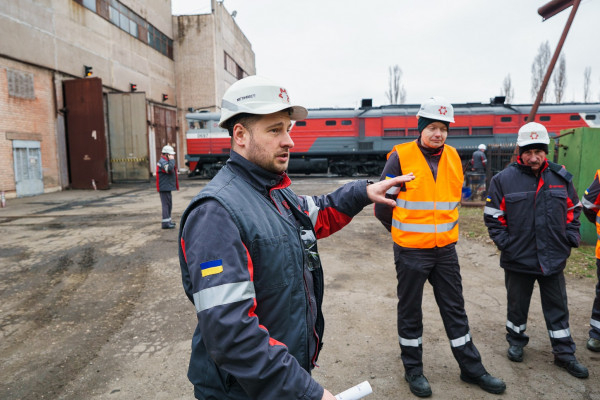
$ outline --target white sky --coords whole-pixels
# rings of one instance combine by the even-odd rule
[[[498,1],[466,0],[378,0],[360,1],[338,0],[224,0],[224,5],[229,12],[237,11],[235,20],[250,42],[255,53],[257,74],[271,78],[287,88],[293,102],[308,107],[358,107],[362,98],[372,98],[374,106],[387,104],[388,67],[398,64],[403,72],[402,82],[407,92],[407,103],[419,103],[433,95],[444,96],[454,103],[475,102],[488,102],[491,97],[500,95],[503,81],[510,74],[514,91],[513,104],[531,103],[531,66],[542,42],[548,41],[553,54],[570,13],[570,8],[544,22],[536,10],[550,0],[506,0]],[[562,50],[566,58],[567,83],[563,101],[583,101],[584,68],[591,67],[591,101],[600,102],[600,0],[582,0]],[[210,13],[210,0],[171,0],[174,15]],[[550,82],[547,100],[554,102],[553,86]]]

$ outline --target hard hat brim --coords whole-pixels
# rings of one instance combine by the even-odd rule
[[[261,105],[260,102],[255,102],[251,108],[247,107],[237,107],[237,111],[225,113],[222,108],[221,119],[218,126],[226,130],[226,122],[235,116],[244,113],[259,115],[266,115],[276,113],[283,110],[291,109],[290,119],[294,121],[304,120],[308,115],[308,111],[305,107],[297,105],[279,104],[274,104],[271,102],[265,102]]]

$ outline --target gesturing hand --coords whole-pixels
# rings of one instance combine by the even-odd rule
[[[389,188],[398,185],[402,183],[411,181],[415,178],[412,172],[405,175],[398,176],[394,178],[390,179],[386,179],[373,184],[367,186],[367,193],[368,197],[372,202],[377,203],[386,204],[390,206],[390,207],[394,207],[396,204],[395,200],[386,198],[385,194]]]

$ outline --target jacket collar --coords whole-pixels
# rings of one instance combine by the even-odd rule
[[[231,150],[229,159],[226,164],[235,174],[243,179],[263,195],[268,197],[270,191],[274,188],[283,188],[287,187],[292,183],[285,172],[281,174],[276,174],[268,171],[248,160],[235,151]]]
[[[521,156],[517,156],[517,166],[522,170],[530,174],[535,175],[534,171],[529,166],[524,164],[521,158]],[[540,174],[545,171],[548,166],[549,166],[547,158],[546,158],[542,164],[539,171]]]

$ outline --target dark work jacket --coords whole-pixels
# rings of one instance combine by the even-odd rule
[[[167,159],[165,156],[161,156],[161,157],[157,163],[156,174],[156,179],[157,191],[174,191],[179,189],[178,182],[178,177],[177,170],[175,166],[175,161]]]
[[[579,217],[582,207],[572,182],[572,175],[560,165],[545,161],[537,178],[529,166],[523,165],[520,159],[492,178],[484,211],[484,220],[491,238],[501,251],[500,264],[504,269],[539,275],[552,275],[563,270],[572,247],[578,247],[580,239],[579,226]]]
[[[198,325],[194,334],[188,377],[194,385],[196,397],[200,399],[299,399],[312,400],[321,398],[324,390],[309,374],[317,357],[324,326],[321,310],[323,291],[323,275],[319,259],[313,262],[307,260],[303,238],[306,233],[318,238],[327,236],[343,226],[370,201],[366,196],[366,182],[352,182],[326,196],[296,196],[289,187],[289,178],[268,173],[233,152],[228,163],[190,204],[182,216],[180,227],[180,264],[185,292],[196,307]],[[312,254],[318,254],[315,241],[310,249]]]

